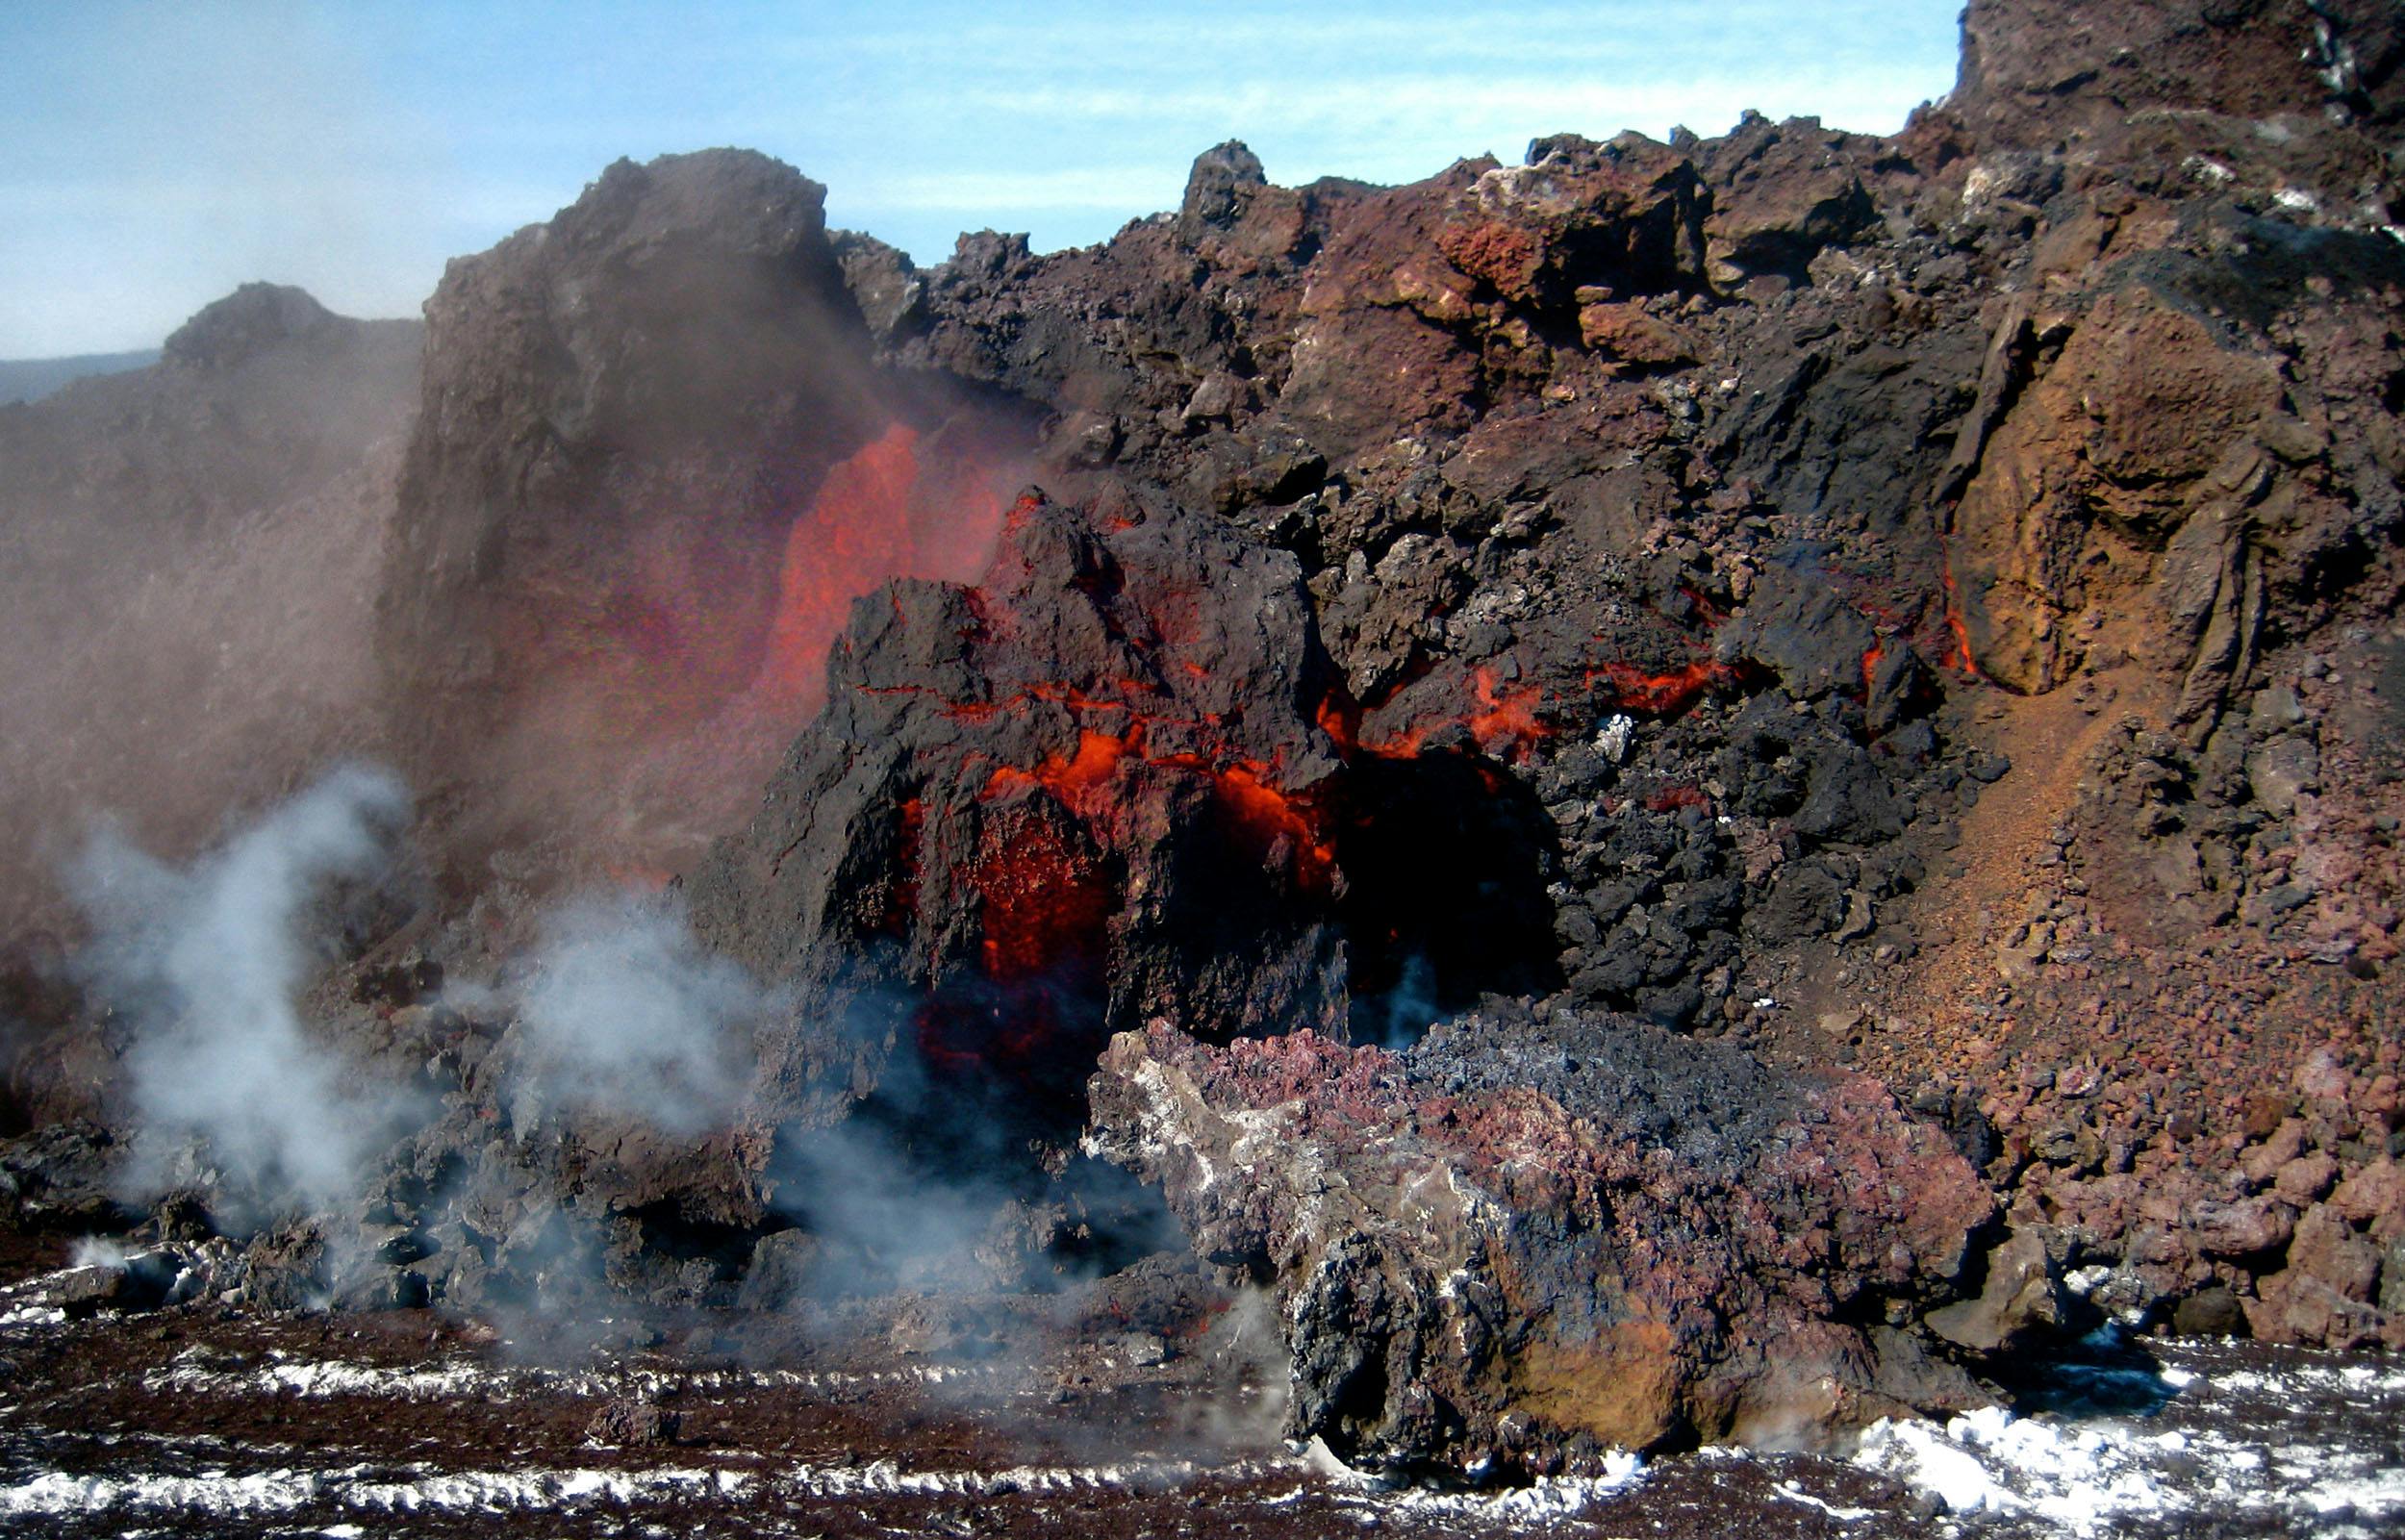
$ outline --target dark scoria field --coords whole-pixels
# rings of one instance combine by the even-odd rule
[[[935,268],[825,221],[818,184],[737,149],[610,165],[570,208],[449,267],[419,323],[349,321],[294,290],[247,285],[177,331],[159,363],[0,411],[0,1524],[36,1534],[1320,1532],[2385,1534],[2405,1524],[2405,1027],[2395,977],[2404,890],[2405,15],[2384,0],[1974,0],[1958,88],[1886,139],[1749,116],[1721,139],[1554,138],[1405,187],[1272,185],[1240,142],[1203,153],[1178,208],[1066,253],[982,232]]]

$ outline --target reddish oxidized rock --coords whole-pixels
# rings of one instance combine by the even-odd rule
[[[1212,1049],[1163,1023],[1115,1038],[1093,1083],[1090,1148],[1159,1182],[1202,1250],[1251,1270],[1276,1290],[1292,1359],[1291,1432],[1323,1438],[1345,1458],[1380,1467],[1543,1470],[1615,1447],[1648,1448],[1687,1437],[1791,1444],[1909,1407],[1962,1406],[1979,1395],[1962,1373],[1932,1364],[1916,1338],[1861,1321],[1908,1322],[1953,1288],[1969,1237],[1990,1215],[1988,1193],[1937,1131],[1908,1119],[1868,1080],[1785,1081],[1747,1056],[1613,1017],[1560,1012],[1547,1018],[1464,1017],[1402,1054],[1338,1046],[1308,1033]]]

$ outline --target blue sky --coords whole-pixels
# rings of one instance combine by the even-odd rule
[[[107,0],[0,0],[0,359],[150,346],[199,306],[253,277],[300,284],[349,315],[413,315],[450,256],[476,250],[568,203],[611,160],[733,143],[769,151],[829,186],[829,217],[938,262],[962,229],[1026,230],[1041,250],[1101,240],[1130,218],[1176,204],[1193,155],[1228,137],[1246,139],[1283,184],[1329,174],[1402,183],[1485,150],[1512,161],[1541,133],[1723,132],[1745,107],[1881,133],[1953,83],[1959,0],[1865,0],[1820,6],[1767,0],[1610,0],[1492,7],[1333,0],[1319,5],[765,3],[679,6],[591,3],[111,3]]]

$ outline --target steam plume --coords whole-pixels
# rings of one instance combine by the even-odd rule
[[[735,962],[702,950],[674,901],[622,894],[579,896],[545,918],[539,969],[524,994],[521,1019],[527,1068],[546,1092],[580,1108],[640,1119],[668,1133],[691,1136],[722,1123],[736,1111],[747,1083],[742,1054],[750,1032],[787,1005]]]
[[[129,1095],[139,1123],[126,1180],[137,1197],[152,1197],[171,1183],[170,1163],[181,1142],[198,1138],[226,1179],[227,1199],[326,1204],[352,1189],[391,1107],[346,1079],[343,1060],[307,1036],[295,1005],[327,917],[312,903],[330,880],[372,878],[386,868],[408,804],[401,784],[381,770],[342,768],[181,871],[150,856],[109,828],[89,841],[73,874],[73,888],[96,933],[83,962],[94,993],[130,1017],[136,1037],[125,1057]]]

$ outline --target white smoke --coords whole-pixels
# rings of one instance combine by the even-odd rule
[[[139,1123],[127,1180],[139,1198],[166,1189],[181,1143],[198,1139],[225,1180],[225,1199],[324,1205],[351,1192],[393,1108],[391,1099],[346,1083],[345,1061],[307,1034],[295,1004],[325,934],[310,906],[330,880],[372,878],[388,867],[408,802],[399,781],[378,770],[357,766],[339,769],[181,871],[154,858],[108,829],[89,841],[74,871],[73,891],[95,929],[83,964],[92,989],[130,1021],[135,1037],[125,1056],[128,1089]]]
[[[750,1035],[789,1004],[735,962],[702,949],[675,900],[622,893],[577,897],[545,918],[535,975],[522,994],[520,1023],[526,1068],[546,1097],[581,1110],[635,1118],[670,1134],[695,1135],[722,1124],[735,1113],[747,1086]]]
[[[81,960],[85,982],[131,1026],[123,1061],[134,1139],[124,1186],[144,1200],[179,1187],[204,1188],[217,1216],[251,1224],[297,1208],[326,1212],[360,1195],[396,1137],[446,1116],[430,1098],[390,1086],[353,1063],[305,1020],[298,1000],[327,959],[339,881],[363,883],[385,875],[409,811],[401,785],[381,770],[341,770],[187,867],[161,862],[112,832],[92,839],[73,876],[94,934]],[[488,1069],[523,1152],[539,1128],[566,1134],[585,1119],[637,1123],[672,1141],[706,1138],[739,1117],[753,1086],[759,1036],[800,1008],[795,992],[767,985],[696,938],[678,897],[615,892],[576,896],[547,912],[524,966],[483,987],[453,978],[447,997],[481,1019],[511,1018]],[[1027,1154],[978,1096],[930,1082],[906,1031],[893,1043],[873,1109],[783,1146],[773,1182],[791,1214],[824,1244],[814,1290],[988,1287],[1049,1271],[1062,1286],[1104,1269],[1076,1237],[1089,1223],[1108,1230],[1093,1244],[1120,1250],[1156,1218],[1088,1175],[1047,1186],[1026,1170]],[[514,1218],[495,1260],[511,1276],[484,1304],[541,1323],[601,1283],[599,1233],[587,1222],[503,1180],[494,1206]],[[430,1207],[462,1213],[481,1177],[464,1176]],[[891,1031],[899,1001],[867,1005],[859,1032]]]
[[[789,1207],[812,1234],[833,1244],[838,1260],[816,1284],[835,1292],[879,1292],[892,1287],[937,1293],[958,1287],[980,1272],[977,1253],[1012,1191],[978,1169],[995,1157],[973,1110],[969,1115],[958,1127],[959,1140],[936,1162],[875,1119],[859,1115],[804,1136],[786,1153]]]

